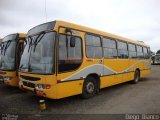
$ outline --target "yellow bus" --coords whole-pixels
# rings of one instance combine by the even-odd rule
[[[16,34],[12,34],[8,35],[2,39],[2,42],[0,47],[1,49],[0,54],[1,56],[0,61],[0,73],[1,83],[3,83],[10,86],[14,86],[18,87],[19,80],[18,75],[18,70],[23,49],[24,49],[24,45],[26,34],[22,33],[14,33]]]
[[[24,49],[21,60],[19,70],[19,76],[20,80],[19,85],[20,88],[27,91],[31,91],[39,96],[41,96],[53,99],[58,99],[74,95],[82,94],[82,98],[88,98],[94,96],[102,88],[114,85],[128,81],[132,81],[133,83],[137,83],[141,77],[149,75],[150,71],[149,46],[143,43],[144,42],[139,42],[108,33],[86,27],[70,23],[63,21],[53,21],[51,22],[45,23],[37,26],[29,30],[26,37],[27,43]]]

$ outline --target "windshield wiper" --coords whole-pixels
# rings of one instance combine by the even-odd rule
[[[1,55],[3,53],[4,45],[4,43],[2,43],[1,45],[0,43],[1,51]]]
[[[29,52],[32,45],[33,39],[31,36],[28,36],[28,43],[26,44],[29,44],[28,52]],[[30,40],[30,41],[29,42],[29,40]]]
[[[6,52],[6,51],[10,45],[11,44],[11,40],[9,40],[5,46],[4,51],[4,57]]]
[[[41,40],[45,34],[45,32],[43,30],[37,37],[34,42],[34,53],[36,48],[37,45]]]

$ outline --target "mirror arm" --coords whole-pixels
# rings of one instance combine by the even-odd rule
[[[72,36],[72,32],[71,28],[66,28],[65,31],[67,34],[69,32]]]

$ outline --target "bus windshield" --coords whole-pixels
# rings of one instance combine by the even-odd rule
[[[27,39],[27,43],[25,47],[24,51],[22,55],[19,70],[22,72],[28,72],[38,74],[50,74],[54,73],[54,52],[55,36],[55,32],[51,31],[52,32],[42,32],[38,34],[32,36],[28,36]]]
[[[16,44],[16,40],[9,40],[4,42],[3,41],[1,48],[1,64],[0,69],[3,70],[14,70],[15,68],[15,58]]]

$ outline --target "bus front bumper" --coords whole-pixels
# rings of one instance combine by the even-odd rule
[[[15,77],[3,76],[3,83],[10,86],[18,87],[18,77]]]
[[[35,83],[21,80],[19,83],[19,88],[25,91],[27,91],[32,92],[32,93],[42,97],[52,98],[53,100],[53,96],[55,99],[57,98],[52,95],[55,95],[53,94],[51,95],[50,93],[54,93],[55,89],[54,91],[55,86],[50,86],[50,88],[48,89],[41,89],[37,88],[37,84]],[[54,92],[51,92],[52,91]]]

